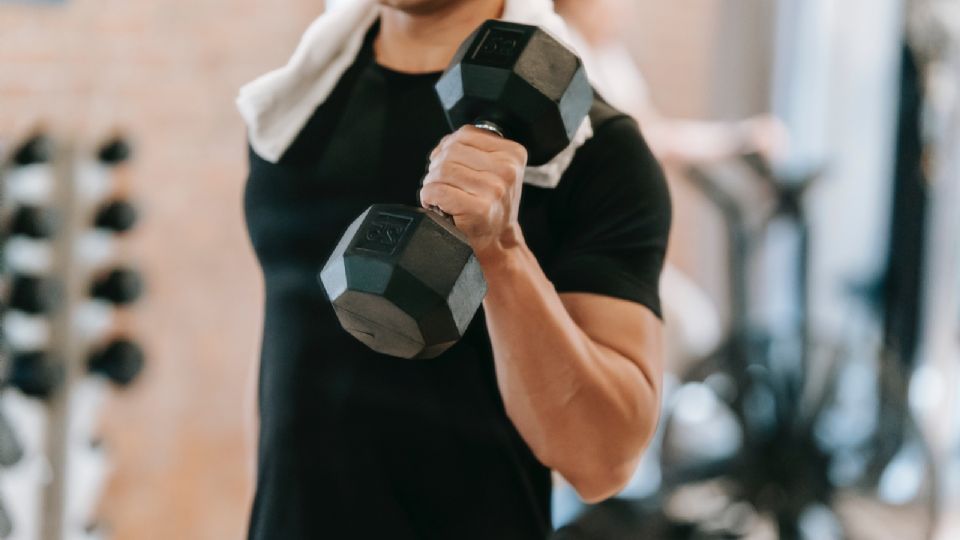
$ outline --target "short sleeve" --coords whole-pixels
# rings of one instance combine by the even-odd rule
[[[665,258],[671,221],[671,202],[663,171],[646,144],[636,123],[628,117],[619,116],[595,128],[595,135],[578,152],[557,188],[566,190],[565,203],[556,220],[559,235],[556,254],[544,270],[559,292],[588,292],[639,302],[661,318],[659,281]]]

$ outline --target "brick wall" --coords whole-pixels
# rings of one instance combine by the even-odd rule
[[[102,425],[115,471],[100,508],[118,540],[239,538],[244,530],[251,489],[247,427],[251,413],[248,378],[258,347],[262,290],[258,271],[242,225],[241,198],[245,168],[243,128],[232,102],[240,84],[285,60],[305,27],[322,9],[322,0],[71,0],[56,6],[0,5],[0,140],[10,144],[39,125],[90,146],[117,128],[132,135],[137,156],[125,174],[130,179],[133,197],[142,204],[145,216],[128,249],[145,270],[150,294],[137,306],[132,325],[150,354],[148,368],[135,386],[108,403]]]

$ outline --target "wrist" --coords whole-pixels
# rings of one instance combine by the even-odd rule
[[[476,252],[477,259],[485,273],[494,273],[516,267],[524,257],[525,252],[527,251],[525,241],[518,225],[513,225],[506,230],[494,241]]]

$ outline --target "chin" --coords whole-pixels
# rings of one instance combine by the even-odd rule
[[[380,5],[411,14],[427,14],[441,10],[453,4],[468,0],[377,0]]]

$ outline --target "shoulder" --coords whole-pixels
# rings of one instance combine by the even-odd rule
[[[561,183],[561,187],[567,188],[578,199],[598,202],[602,200],[621,203],[635,201],[650,210],[659,209],[669,214],[670,199],[664,172],[647,144],[637,123],[632,117],[615,109],[598,98],[590,113],[594,129],[594,135],[577,152]]]
[[[577,153],[580,158],[602,158],[616,162],[641,160],[658,169],[659,165],[649,148],[636,121],[629,115],[616,109],[599,97],[595,100],[590,112],[590,117],[593,128],[594,134]]]

